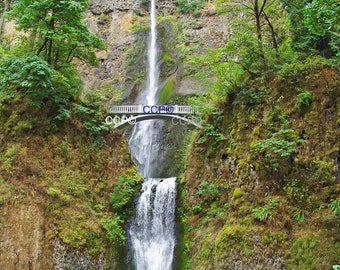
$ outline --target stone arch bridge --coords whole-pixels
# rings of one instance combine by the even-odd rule
[[[201,129],[201,122],[200,114],[197,108],[192,106],[174,105],[120,105],[118,106],[111,106],[109,110],[109,114],[105,120],[106,124],[111,125],[115,128],[122,128],[129,125],[133,125],[137,122],[152,119],[170,119],[174,125],[182,124],[188,124]]]

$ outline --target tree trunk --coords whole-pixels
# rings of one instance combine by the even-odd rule
[[[278,45],[276,37],[276,32],[275,34],[274,28],[265,12],[264,13],[264,17],[270,29],[273,45],[274,50],[275,49],[277,56],[278,54]]]
[[[0,36],[2,35],[4,26],[4,14],[8,9],[10,2],[10,0],[4,0],[4,4],[3,9],[1,12],[0,17]]]
[[[266,0],[264,0],[261,7],[259,6],[259,2],[258,0],[254,0],[253,3],[253,10],[255,19],[256,27],[256,31],[258,44],[259,50],[259,54],[265,65],[265,60],[263,48],[262,34],[261,23],[261,16],[264,10],[264,8],[266,4]]]

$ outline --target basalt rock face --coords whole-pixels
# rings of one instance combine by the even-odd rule
[[[113,96],[122,98],[127,103],[132,102],[141,89],[145,86],[146,70],[147,66],[146,45],[148,37],[149,18],[148,3],[144,1],[92,1],[87,17],[87,22],[91,30],[103,38],[107,45],[106,50],[98,52],[99,66],[92,68],[85,65],[80,66],[83,79],[85,83],[85,88],[90,91],[107,90],[111,91]],[[200,17],[196,18],[189,14],[180,13],[176,1],[159,1],[157,5],[158,29],[159,33],[158,42],[160,49],[159,59],[163,64],[161,68],[161,83],[166,81],[174,74],[176,82],[175,91],[180,94],[200,93],[206,90],[198,81],[191,76],[186,76],[186,67],[184,63],[187,58],[204,53],[210,48],[215,48],[223,45],[228,37],[227,19],[225,15],[217,15],[213,5],[204,8]],[[193,50],[189,54],[178,50],[177,46],[190,48]],[[164,68],[164,63],[168,61],[170,56],[170,68]],[[118,102],[114,98],[112,102]]]
[[[113,1],[92,0],[90,6],[90,11],[94,14],[98,14],[105,13],[105,14],[113,12],[116,10],[126,11],[127,10],[139,9],[141,4],[141,0],[121,1],[117,0]]]

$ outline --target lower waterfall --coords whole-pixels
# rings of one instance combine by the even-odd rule
[[[131,247],[133,251],[133,257],[134,265],[136,270],[168,270],[172,269],[174,249],[175,245],[175,222],[176,178],[157,179],[151,178],[146,181],[143,184],[140,196],[136,205],[136,212],[131,222],[130,228],[128,232]]]

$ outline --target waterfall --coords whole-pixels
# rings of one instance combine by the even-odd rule
[[[129,140],[129,145],[132,156],[136,163],[140,173],[145,179],[139,196],[136,202],[135,213],[131,220],[128,230],[128,239],[130,252],[135,270],[172,270],[175,242],[175,218],[176,178],[156,178],[162,165],[159,157],[162,156],[161,147],[162,138],[161,131],[163,124],[161,120],[149,120],[137,123],[134,127]],[[148,73],[147,86],[136,99],[137,103],[142,104],[152,105],[157,104],[158,94],[159,65],[157,59],[158,55],[156,21],[156,13],[155,0],[151,0],[150,13],[151,17],[150,32],[148,43]]]
[[[134,218],[129,231],[134,251],[134,261],[136,270],[172,270],[173,256],[175,244],[174,229],[175,202],[176,194],[176,185],[175,178],[155,179],[152,178],[143,183],[142,192],[138,200],[136,208],[136,214]]]
[[[162,127],[162,121],[149,120],[144,122],[137,123],[134,127],[129,142],[130,149],[134,159],[136,162],[140,172],[143,177],[152,177],[157,167],[157,161],[159,154],[161,140],[159,131]],[[147,87],[140,94],[136,100],[138,104],[142,104],[153,105],[157,103],[157,96],[159,72],[159,65],[157,64],[158,50],[157,44],[156,13],[155,1],[152,0],[150,10],[151,19],[150,26],[150,32],[148,44],[148,74]]]

